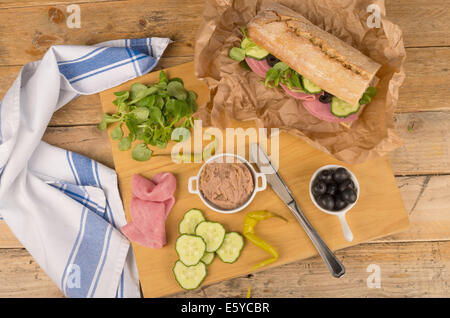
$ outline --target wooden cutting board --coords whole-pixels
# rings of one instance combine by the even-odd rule
[[[347,165],[341,163],[297,138],[286,133],[280,133],[280,155],[279,172],[294,195],[298,203],[313,226],[332,250],[336,250],[404,230],[409,226],[409,220],[387,158],[381,158],[357,165]],[[155,148],[154,156],[147,162],[136,162],[131,157],[131,151],[122,152],[117,149],[118,142],[110,139],[115,166],[119,181],[119,186],[127,218],[130,222],[129,206],[131,195],[131,176],[136,173],[150,178],[157,173],[167,171],[173,173],[177,180],[176,202],[166,222],[167,245],[160,249],[151,249],[132,243],[136,259],[143,293],[145,297],[157,297],[172,294],[182,290],[173,277],[172,268],[177,258],[174,246],[178,233],[178,224],[185,212],[192,208],[201,208],[208,220],[222,222],[228,231],[241,231],[246,212],[263,209],[281,214],[289,220],[288,224],[279,219],[269,219],[257,225],[257,234],[275,246],[280,256],[278,261],[260,270],[311,257],[318,254],[300,225],[291,213],[270,188],[257,194],[253,202],[243,211],[230,215],[222,214],[209,210],[197,196],[189,193],[187,187],[188,178],[197,174],[201,164],[187,163],[176,164],[170,159],[170,146],[163,150]],[[361,188],[359,200],[353,209],[347,213],[347,219],[354,236],[354,241],[350,243],[345,240],[337,217],[323,213],[314,206],[309,196],[308,188],[311,176],[320,167],[327,164],[342,164],[355,173]],[[217,257],[208,268],[208,275],[202,286],[251,273],[254,264],[270,256],[247,241],[240,258],[233,264],[224,264]],[[182,78],[186,88],[198,92],[198,105],[204,104],[209,98],[208,88],[195,77],[193,62],[166,69],[167,76]],[[114,92],[128,89],[134,81],[149,84],[157,82],[159,78],[159,72],[155,72],[123,84],[100,94],[104,112],[115,112],[115,106],[111,103],[115,99]],[[247,122],[236,125],[248,128],[251,124]]]

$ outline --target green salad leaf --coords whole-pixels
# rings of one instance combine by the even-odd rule
[[[145,143],[140,143],[135,146],[132,152],[132,158],[137,161],[145,161],[149,160],[152,154],[152,150],[149,149]]]
[[[377,89],[374,87],[368,87],[363,95],[360,100],[359,103],[361,105],[369,104],[373,98],[377,95]]]
[[[161,148],[165,148],[172,139],[172,132],[178,128],[189,129],[193,126],[193,115],[197,109],[197,94],[193,91],[186,90],[182,79],[178,78],[169,79],[163,70],[159,75],[159,82],[150,86],[140,83],[135,83],[126,91],[115,92],[116,99],[112,103],[118,108],[115,114],[104,113],[98,128],[104,131],[110,124],[118,123],[117,127],[111,130],[111,138],[118,141],[118,148],[122,151],[130,150],[133,142],[137,140],[142,142],[134,146],[131,154],[133,159],[140,161],[150,160],[153,151],[147,147],[149,145]],[[174,141],[181,141],[185,139],[184,135]],[[128,134],[124,131],[123,127],[127,128]]]

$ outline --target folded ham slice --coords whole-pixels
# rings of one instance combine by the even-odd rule
[[[331,103],[324,104],[319,101],[319,95],[302,93],[303,92],[295,92],[291,90],[285,85],[281,82],[280,85],[284,90],[286,94],[296,99],[301,100],[303,105],[308,112],[314,116],[322,120],[330,122],[352,122],[358,118],[358,113],[349,116],[344,118],[340,118],[335,116],[331,113]],[[270,67],[265,59],[261,60],[246,57],[245,60],[252,71],[262,78],[265,78],[265,76]]]
[[[152,248],[162,248],[166,243],[165,223],[168,215],[175,202],[174,193],[176,189],[176,178],[170,173],[161,173],[156,175],[150,180],[136,174],[132,176],[132,197],[130,205],[130,213],[132,221],[120,229],[124,235],[130,240],[144,246]]]

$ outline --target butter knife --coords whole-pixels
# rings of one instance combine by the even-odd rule
[[[279,197],[288,207],[301,225],[314,245],[333,276],[337,278],[342,277],[345,273],[345,268],[321,238],[309,222],[297,204],[292,194],[284,182],[271,163],[267,155],[258,144],[250,144],[250,158],[258,167],[261,173],[265,174],[267,181],[271,186],[274,191]]]

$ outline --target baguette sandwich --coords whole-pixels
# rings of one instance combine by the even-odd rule
[[[247,24],[247,30],[242,29],[244,37],[239,47],[235,47],[230,50],[230,57],[235,60],[240,61],[263,79],[267,87],[280,87],[291,97],[302,100],[303,106],[313,115],[320,119],[331,122],[350,122],[357,119],[363,105],[368,104],[377,93],[375,86],[377,81],[376,74],[381,65],[366,56],[356,49],[329,33],[316,26],[300,14],[280,4],[274,4],[258,14]]]

